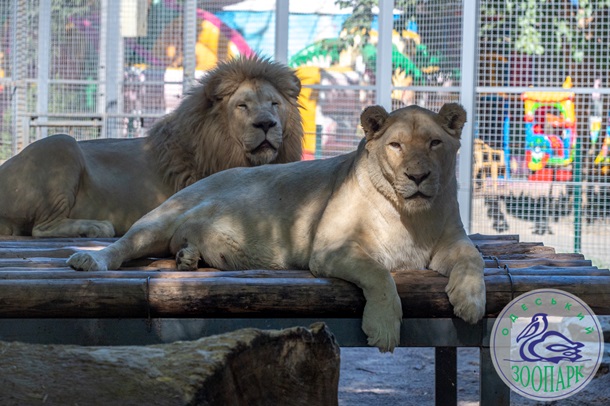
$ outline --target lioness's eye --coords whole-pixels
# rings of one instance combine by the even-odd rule
[[[240,103],[242,104],[238,104],[238,107],[241,109],[247,109],[247,105],[244,103]]]
[[[389,146],[395,149],[400,150],[401,148],[401,147],[400,143],[396,142],[392,142],[388,144],[390,145]]]
[[[277,102],[272,102],[272,106],[277,106],[280,104]]]
[[[430,146],[433,147],[437,146],[443,143],[441,142],[443,141],[436,139],[435,139],[431,141]]]

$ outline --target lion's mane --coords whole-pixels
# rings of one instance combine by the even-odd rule
[[[149,142],[156,154],[165,181],[174,186],[177,191],[211,174],[233,167],[251,166],[245,156],[239,134],[230,134],[228,122],[232,118],[226,107],[227,98],[246,80],[261,80],[272,84],[285,100],[287,104],[287,117],[283,117],[283,142],[273,163],[284,163],[297,161],[301,158],[303,130],[297,100],[301,87],[294,84],[294,74],[289,67],[258,56],[237,58],[221,63],[208,73],[188,92],[178,108],[156,123],[149,131]]]

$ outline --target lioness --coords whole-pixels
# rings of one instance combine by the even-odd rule
[[[226,270],[253,269],[310,269],[315,276],[340,278],[354,283],[362,289],[366,300],[362,327],[368,338],[368,343],[390,352],[398,344],[402,313],[401,302],[390,271],[402,268],[420,269],[429,268],[449,277],[446,291],[456,315],[471,323],[478,321],[485,312],[484,261],[466,234],[459,216],[455,170],[461,132],[466,119],[466,112],[459,104],[445,104],[438,114],[416,106],[406,107],[389,114],[380,106],[366,108],[360,117],[365,136],[357,151],[330,159],[254,168],[233,169],[209,177],[183,190],[137,222],[123,238],[98,252],[75,253],[67,262],[75,270],[96,271],[118,268],[124,261],[148,255],[175,254],[178,270],[195,270],[200,260],[213,267]]]
[[[144,138],[120,139],[101,139],[78,142],[68,135],[56,135],[35,142],[0,167],[0,235],[32,235],[38,237],[110,237],[124,234],[134,222],[179,190],[211,174],[228,168],[297,161],[301,158],[303,130],[297,100],[302,86],[294,71],[285,65],[255,56],[234,59],[220,64],[203,78],[182,101],[177,109],[156,122]]]

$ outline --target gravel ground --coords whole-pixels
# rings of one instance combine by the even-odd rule
[[[341,373],[339,389],[339,406],[390,406],[399,405],[403,406],[414,405],[419,406],[434,405],[434,348],[397,348],[393,354],[381,354],[376,348],[341,348]],[[519,406],[546,405],[569,406],[610,406],[610,375],[608,371],[610,360],[610,345],[606,344],[605,357],[596,378],[580,392],[569,398],[552,402],[536,402],[513,393],[511,395],[511,405]],[[460,406],[473,406],[479,404],[479,369],[478,348],[459,348],[458,353],[458,401]]]

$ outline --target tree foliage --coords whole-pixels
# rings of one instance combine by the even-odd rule
[[[608,13],[610,6],[610,0],[559,0],[555,1],[539,0],[481,0],[480,8],[482,22],[480,33],[483,41],[506,52],[517,52],[529,55],[554,55],[575,63],[589,62],[587,56],[595,56],[599,47],[608,40]],[[595,62],[608,66],[607,58],[599,56]],[[509,46],[497,46],[500,44],[509,44]]]

